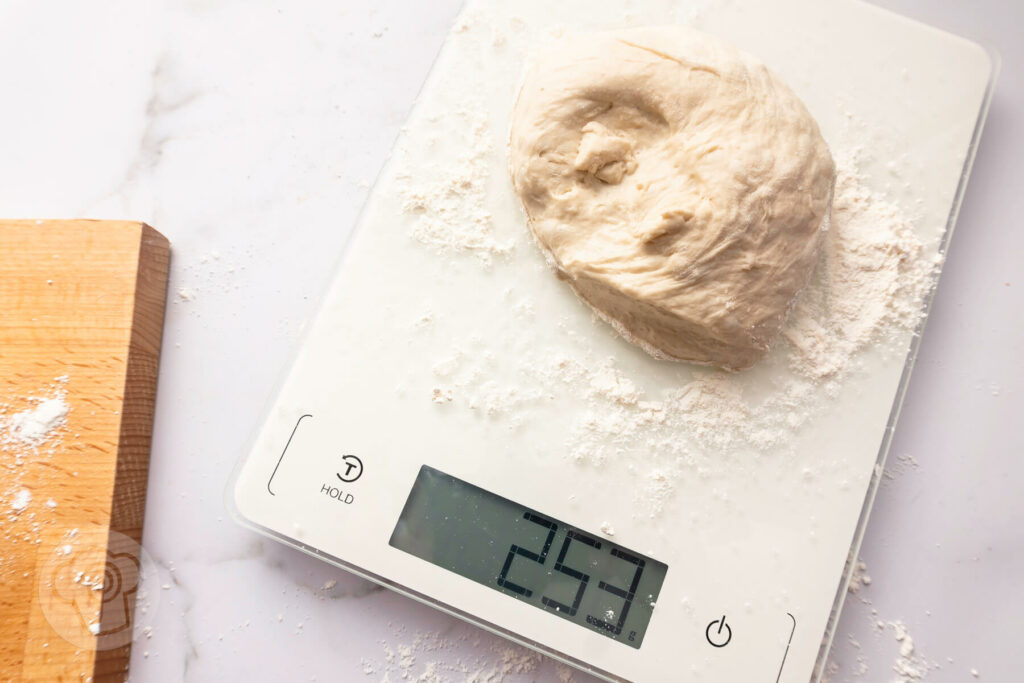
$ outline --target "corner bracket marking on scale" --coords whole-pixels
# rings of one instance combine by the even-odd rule
[[[781,674],[785,664],[795,631],[796,625],[796,619],[794,615],[787,612],[787,614],[792,621],[791,631],[779,670],[776,681],[778,683],[781,679]]]
[[[271,484],[276,474],[286,452],[299,426],[303,419],[312,417],[312,414],[305,414],[299,417],[292,431],[267,483],[267,489],[271,496],[277,495],[271,490]]]

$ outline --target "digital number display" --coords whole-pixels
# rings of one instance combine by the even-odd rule
[[[432,468],[422,466],[389,542],[391,546],[593,631],[638,649],[641,645],[668,569],[667,565],[569,525]]]

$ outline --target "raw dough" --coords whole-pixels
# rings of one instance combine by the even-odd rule
[[[511,174],[536,240],[577,294],[627,338],[657,357],[713,364],[729,369],[748,368],[766,352],[813,268],[826,224],[836,172],[827,146],[806,107],[777,76],[748,55],[699,32],[672,26],[569,36],[542,50],[531,63],[514,108],[510,141]]]

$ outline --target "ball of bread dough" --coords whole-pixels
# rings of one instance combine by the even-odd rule
[[[579,296],[628,339],[659,358],[692,361],[738,370],[752,365],[767,351],[814,266],[827,224],[835,173],[831,155],[814,119],[794,93],[763,64],[724,43],[693,30],[671,27],[581,34],[564,38],[542,49],[532,60],[514,107],[510,139],[510,163],[513,182],[539,245]]]

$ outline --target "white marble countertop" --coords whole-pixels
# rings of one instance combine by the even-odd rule
[[[143,545],[160,567],[159,577],[144,584],[130,678],[141,681],[425,680],[523,681],[568,679],[568,671],[488,634],[239,528],[226,515],[222,498],[227,478],[312,307],[459,5],[459,0],[246,2],[232,1],[60,3],[10,0],[0,5],[0,88],[9,95],[0,111],[0,214],[13,217],[85,217],[145,219],[169,237],[174,249]],[[890,681],[899,645],[876,621],[904,621],[921,655],[941,667],[926,674],[930,683],[971,680],[972,667],[987,681],[1018,679],[1012,658],[1024,611],[1024,503],[1020,494],[1024,437],[1016,425],[1024,379],[1021,288],[1024,200],[1024,135],[1016,124],[1024,113],[1024,50],[1016,35],[1024,24],[1022,5],[1001,0],[939,5],[922,0],[878,0],[881,4],[995,46],[1003,54],[1003,74],[893,447],[893,473],[881,488],[863,552],[874,582],[849,601],[837,636],[835,680]]]

